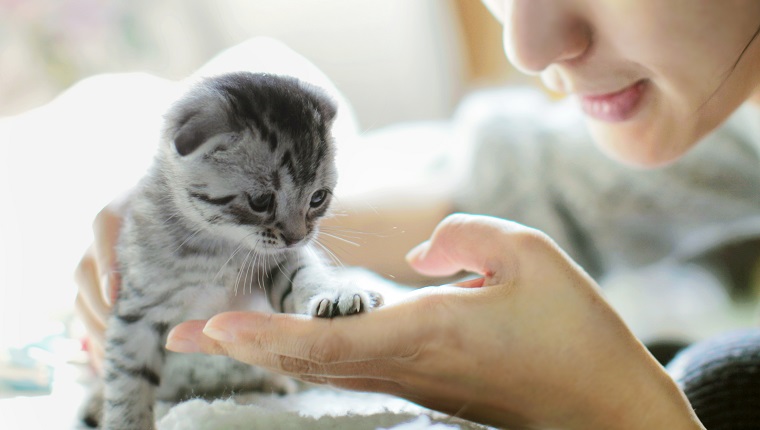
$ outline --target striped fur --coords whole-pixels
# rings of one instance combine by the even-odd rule
[[[380,296],[353,286],[333,283],[330,271],[310,244],[317,232],[318,220],[326,215],[337,179],[330,126],[336,114],[333,102],[318,89],[291,78],[247,73],[237,73],[210,78],[196,85],[167,112],[165,131],[154,166],[135,191],[119,242],[118,251],[122,285],[108,328],[103,392],[94,395],[84,422],[108,429],[150,429],[154,427],[153,405],[156,400],[177,401],[189,396],[227,395],[244,390],[290,391],[293,381],[223,357],[169,353],[163,347],[168,329],[184,320],[208,318],[224,310],[254,310],[298,313],[329,318],[366,311],[381,304]]]

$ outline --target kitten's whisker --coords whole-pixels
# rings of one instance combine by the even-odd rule
[[[243,295],[248,294],[251,285],[252,285],[255,274],[253,273],[254,267],[257,263],[257,260],[259,256],[258,251],[254,248],[253,256],[246,270],[246,277],[245,281],[243,285]],[[249,282],[248,277],[250,273],[251,279]]]
[[[252,295],[252,286],[254,282],[257,277],[257,269],[260,263],[261,255],[258,249],[258,241],[257,246],[254,250],[254,256],[251,263],[249,264],[248,271],[250,274],[250,281],[246,281],[245,288],[247,288],[248,293]]]
[[[245,264],[243,265],[241,270],[244,272],[243,281],[242,285],[243,289],[242,295],[245,296],[247,292],[248,284],[248,278],[251,267],[255,264],[256,256],[257,255],[255,249],[252,249],[248,254],[253,253],[252,258],[246,260]]]
[[[270,260],[271,256],[268,254],[264,254],[265,260],[263,264],[263,270],[260,271],[260,277],[258,285],[260,290],[263,290],[267,299],[266,294],[265,281],[266,283],[266,274],[270,272]]]
[[[265,275],[269,269],[268,264],[269,266],[269,260],[270,256],[266,253],[262,253],[261,260],[262,270],[259,271],[257,276],[258,284],[259,289],[264,289]]]
[[[265,270],[262,271],[261,276],[261,281],[259,285],[260,289],[264,290],[266,297],[266,286],[272,270],[271,267],[271,261],[274,257],[269,254],[265,254],[266,259],[265,264]]]
[[[267,290],[266,285],[260,285],[260,288],[263,290],[266,302],[269,303],[271,303],[269,299]],[[266,273],[269,274],[271,273],[268,266],[269,264],[269,260],[270,256],[267,256],[267,268]],[[271,279],[271,275],[269,278]]]
[[[251,283],[247,284],[250,295],[254,293],[252,292],[254,279],[254,277],[257,283],[259,283],[259,275],[262,270],[258,270],[260,265],[262,264],[263,255],[257,247],[256,251],[256,255],[254,260],[254,264],[252,264],[250,268],[251,270]]]
[[[212,280],[212,283],[215,283],[216,280],[228,263],[232,260],[239,250],[243,248],[246,239],[254,234],[255,233],[251,233],[242,238],[240,242],[240,243],[236,249],[235,249],[231,255],[220,268],[219,270]]]
[[[203,230],[199,229],[194,232],[190,234],[187,238],[174,249],[173,253],[175,253],[181,249],[186,243],[199,234],[199,233]]]
[[[176,217],[182,213],[180,210],[177,210],[174,212],[167,218],[162,222],[162,226],[163,225],[167,224],[170,220]]]
[[[364,238],[357,235],[353,235],[345,234],[345,232],[334,230],[330,230],[320,229],[319,233],[322,234],[331,234],[336,235],[340,234],[340,237],[344,239],[352,239],[357,241],[357,243],[363,240]]]
[[[334,226],[328,226],[324,225],[320,227],[320,231],[328,231],[344,233],[344,232],[349,233],[356,235],[370,236],[379,237],[390,237],[390,235],[385,233],[364,231],[350,228],[346,227]],[[392,228],[396,230],[396,227]]]
[[[377,206],[374,204],[366,202],[364,205],[375,213],[377,214],[381,213],[377,210]],[[334,201],[337,203],[335,207],[337,208],[340,207],[344,208],[348,207],[348,206],[340,204],[341,200],[342,200],[340,197],[333,195]],[[342,213],[347,213],[349,212],[345,209],[339,211],[337,210],[336,209],[335,213],[344,212]]]
[[[343,263],[340,260],[334,252],[333,252],[326,246],[320,242],[319,241],[315,241],[315,243],[323,249],[338,267],[345,267]]]
[[[255,246],[252,250],[252,257],[245,268],[245,277],[243,285],[243,295],[247,294],[248,289],[250,284],[249,285],[248,277],[251,272],[253,266],[255,266],[258,255],[258,252]],[[257,243],[258,246],[258,240]]]
[[[282,265],[280,265],[278,260],[275,259],[275,260],[277,267],[282,275],[292,284],[292,280],[283,269]],[[300,254],[298,254],[298,258],[300,259]],[[299,260],[299,264],[300,266],[300,262]]]
[[[265,252],[259,251],[259,260],[258,264],[259,268],[256,273],[256,279],[259,289],[263,289],[264,277],[268,270],[268,263],[269,255]],[[253,293],[253,282],[250,287],[250,292]]]
[[[253,249],[251,249],[246,256],[243,261],[243,262],[238,270],[238,273],[236,278],[235,287],[235,296],[237,296],[238,289],[240,284],[240,279],[252,252],[253,252]],[[245,280],[242,281],[245,282]]]
[[[247,288],[252,295],[252,286],[254,279],[256,276],[256,269],[257,263],[260,259],[260,252],[258,247],[261,239],[256,241],[256,242],[252,250],[253,252],[253,258],[250,264],[246,273],[246,280],[244,286],[244,295]],[[248,280],[248,272],[252,273],[251,274],[251,279],[249,284]]]
[[[237,296],[239,284],[240,272],[241,269],[239,268],[235,279],[234,288],[234,295]],[[243,261],[245,264],[247,257],[247,255]]]
[[[317,259],[319,260],[323,260],[323,258],[321,254],[317,253],[313,247],[306,247],[305,250]],[[315,244],[318,243],[315,239],[314,242]],[[300,256],[299,258],[299,267],[300,265]]]
[[[349,248],[342,243],[338,242],[340,243],[331,243],[329,247],[332,252],[337,256],[341,257],[344,255],[350,255],[350,254],[353,250]],[[324,242],[322,245],[327,246]]]
[[[334,234],[328,233],[324,231],[319,232],[325,236],[333,238],[341,241],[348,244],[356,247],[360,247],[361,245],[360,244],[341,237]]]
[[[257,285],[262,289],[263,281],[263,277],[267,270],[267,264],[265,260],[268,256],[267,252],[263,252],[259,247],[257,242],[257,247],[258,259],[256,268],[258,269],[255,273]],[[250,293],[253,294],[253,278],[249,288]]]

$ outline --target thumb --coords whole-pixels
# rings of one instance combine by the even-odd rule
[[[453,214],[444,219],[436,228],[429,240],[420,244],[407,254],[407,261],[417,271],[428,276],[449,276],[463,270],[489,277],[516,257],[512,245],[514,234],[522,232],[529,233],[533,230],[519,224],[494,217],[462,214]]]

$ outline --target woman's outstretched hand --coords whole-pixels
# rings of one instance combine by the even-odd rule
[[[414,268],[427,275],[451,275],[463,269],[483,276],[479,279],[458,285],[417,290],[402,301],[367,314],[328,320],[295,315],[232,312],[218,315],[208,321],[187,321],[171,331],[166,348],[176,351],[222,354],[311,382],[355,390],[382,392],[397,395],[428,407],[489,424],[519,428],[550,428],[617,429],[640,428],[702,428],[682,393],[601,296],[596,283],[544,234],[509,221],[480,216],[452,215],[439,225],[431,239],[413,250],[407,259]]]

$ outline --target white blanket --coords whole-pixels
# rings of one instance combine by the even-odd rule
[[[320,388],[312,388],[299,393],[285,396],[258,394],[230,399],[210,401],[195,399],[174,406],[159,421],[158,430],[210,429],[325,430],[332,429],[371,430],[379,429],[410,430],[433,429],[437,430],[474,429],[485,429],[489,428],[457,418],[434,412],[398,398],[379,394],[357,393]]]

